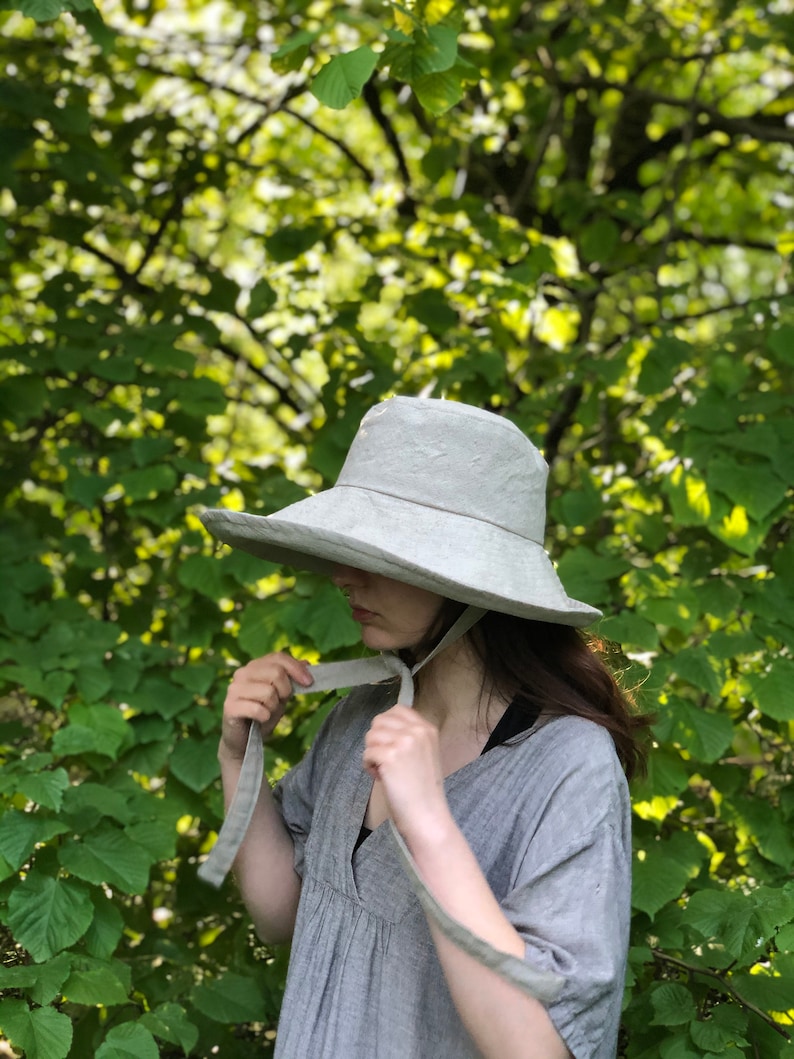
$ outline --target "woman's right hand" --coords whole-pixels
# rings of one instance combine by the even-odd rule
[[[225,700],[219,756],[233,760],[243,760],[251,722],[260,724],[263,740],[268,738],[283,715],[286,704],[292,694],[292,682],[307,688],[313,683],[307,663],[281,651],[254,660],[238,668],[233,675]]]

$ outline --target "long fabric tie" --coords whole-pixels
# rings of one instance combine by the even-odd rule
[[[497,949],[447,914],[427,887],[401,835],[390,819],[391,832],[401,860],[424,912],[450,941],[478,961],[528,994],[547,1004],[558,997],[566,980],[556,973],[539,970],[526,961]],[[400,686],[398,701],[404,706],[413,706],[414,694],[413,676],[434,657],[469,630],[486,611],[468,606],[433,651],[411,670],[395,653],[387,652],[371,658],[319,664],[308,668],[314,682],[309,688],[293,684],[293,692],[299,693],[328,691],[375,683],[399,676]],[[259,797],[263,776],[263,746],[259,724],[251,724],[238,783],[217,840],[208,857],[198,869],[198,877],[217,888],[223,882],[245,837]]]

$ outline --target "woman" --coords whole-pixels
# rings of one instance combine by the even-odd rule
[[[543,549],[546,463],[519,430],[501,417],[452,402],[394,397],[365,415],[336,486],[266,518],[224,511],[206,513],[205,523],[220,539],[271,560],[327,572],[347,596],[366,645],[382,655],[329,673],[280,653],[255,660],[237,670],[226,700],[219,756],[227,799],[243,781],[246,742],[271,733],[295,689],[358,685],[327,719],[308,755],[274,790],[249,791],[250,807],[229,806],[238,834],[219,838],[217,859],[233,855],[240,892],[263,940],[293,942],[275,1052],[283,1059],[463,1059],[472,1055],[498,1059],[606,1059],[615,1055],[628,935],[630,882],[630,812],[625,775],[639,760],[635,718],[602,663],[575,631],[600,613],[567,596]]]

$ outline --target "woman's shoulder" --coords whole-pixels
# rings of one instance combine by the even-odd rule
[[[567,755],[606,758],[616,757],[614,742],[606,727],[590,719],[576,715],[559,715],[546,717],[542,716],[535,729],[534,736],[539,744],[543,745],[545,752],[563,753]]]
[[[518,753],[515,764],[522,772],[529,771],[537,785],[548,790],[564,791],[567,797],[583,801],[604,798],[622,803],[627,800],[627,782],[617,754],[614,742],[608,730],[594,721],[578,716],[564,715],[541,719],[526,738],[517,740],[513,746]]]

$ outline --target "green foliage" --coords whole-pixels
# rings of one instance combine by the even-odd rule
[[[463,9],[435,0],[410,5],[294,8],[216,4],[211,25],[198,5],[102,4],[40,1],[0,15],[3,122],[0,206],[0,453],[3,487],[0,541],[0,885],[2,1032],[31,1059],[131,1056],[262,1056],[273,1037],[287,956],[256,944],[231,883],[219,894],[196,883],[196,865],[212,843],[223,813],[214,748],[226,681],[239,660],[287,645],[306,658],[343,656],[356,649],[356,630],[340,597],[318,577],[289,575],[244,555],[216,554],[196,518],[205,505],[269,513],[333,481],[363,410],[385,394],[433,392],[502,411],[542,444],[551,466],[549,549],[570,591],[606,611],[598,633],[617,642],[616,663],[656,721],[648,776],[635,784],[634,922],[622,1048],[624,1059],[789,1056],[794,1013],[794,705],[791,502],[794,305],[791,295],[790,5],[556,2]],[[301,757],[331,701],[310,695],[297,701],[266,752],[272,779]]]

